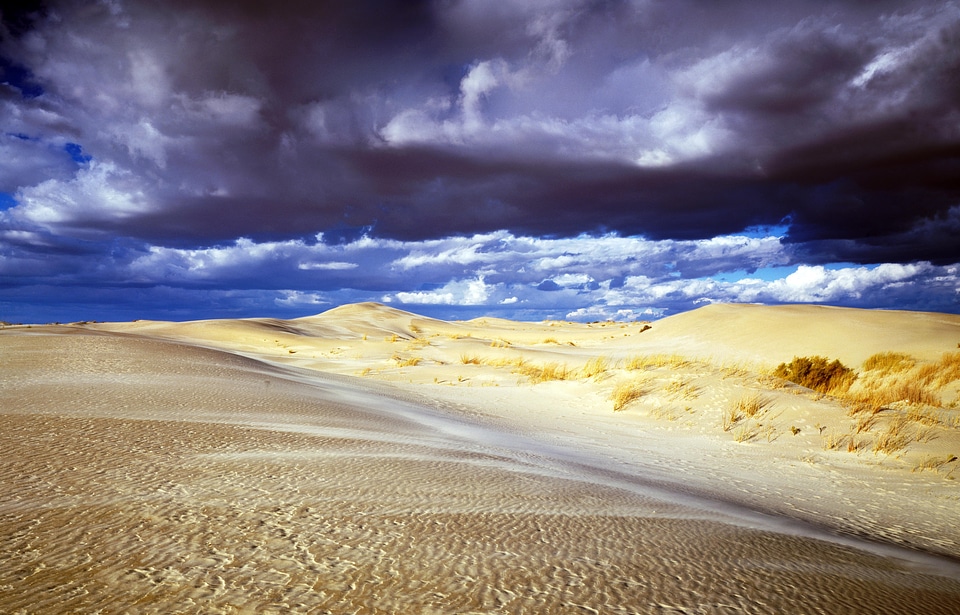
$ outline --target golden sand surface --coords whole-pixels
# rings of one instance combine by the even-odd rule
[[[944,383],[937,430],[894,455],[825,449],[813,423],[851,421],[836,401],[775,383],[741,364],[726,363],[721,338],[710,341],[711,361],[696,359],[703,342],[689,322],[634,324],[513,323],[493,319],[449,324],[374,305],[361,304],[308,319],[24,326],[0,329],[0,613],[960,613],[960,498],[951,463],[917,472],[915,457],[953,450],[957,442],[949,419],[956,382]],[[720,412],[745,391],[762,386],[777,414],[765,420],[777,434],[739,441],[719,426]],[[616,363],[634,355],[663,353],[673,338],[672,351],[688,356],[642,369],[647,394],[615,413],[608,395],[620,380],[638,375]],[[534,383],[504,359],[519,355],[529,362],[562,361],[578,366],[602,353],[610,362],[602,373]],[[944,322],[899,341],[925,360],[934,360],[960,320],[930,315]],[[735,332],[718,332],[755,361],[784,361]],[[882,313],[883,327],[905,319]],[[702,329],[723,310],[706,311]]]

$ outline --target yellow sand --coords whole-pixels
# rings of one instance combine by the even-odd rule
[[[960,598],[960,497],[952,455],[959,452],[956,380],[934,387],[938,405],[889,404],[873,425],[854,435],[857,419],[841,403],[766,376],[764,370],[798,355],[823,354],[857,368],[876,351],[910,353],[919,369],[958,349],[960,317],[806,307],[713,306],[653,323],[518,323],[494,319],[448,323],[366,303],[301,319],[6,327],[0,338],[0,613],[208,613],[274,612],[351,613],[752,613],[956,613]],[[872,452],[872,444],[899,415],[912,415],[910,443],[890,454]],[[724,430],[724,416],[737,401],[761,395],[764,408]],[[611,394],[624,383],[641,386],[642,395],[615,413]],[[566,378],[533,383],[550,363]],[[860,447],[830,447],[844,433],[855,436]]]

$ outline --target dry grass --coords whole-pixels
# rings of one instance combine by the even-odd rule
[[[648,391],[646,383],[642,381],[632,381],[619,384],[614,389],[611,396],[614,411],[618,411],[623,410],[626,406],[647,394]]]
[[[587,361],[587,362],[580,371],[579,376],[583,378],[594,378],[602,376],[607,373],[609,366],[609,361],[603,357],[594,357]]]
[[[912,472],[922,472],[926,470],[932,471],[938,474],[949,469],[944,476],[950,478],[959,465],[953,465],[952,469],[949,466],[956,463],[959,458],[955,455],[949,454],[944,456],[928,456],[924,458],[913,468]]]
[[[939,361],[923,365],[918,371],[917,378],[925,384],[931,385],[939,389],[956,380],[960,380],[960,352],[953,352],[951,353],[944,353]]]
[[[402,357],[398,355],[394,355],[391,360],[392,360],[396,363],[398,367],[408,367],[417,366],[421,362],[421,358],[417,357]]]
[[[664,367],[679,368],[689,365],[690,361],[679,355],[656,354],[658,355],[642,355],[633,357],[627,360],[625,369],[633,371]]]
[[[701,392],[700,388],[690,382],[680,377],[675,377],[664,387],[664,391],[669,395],[676,398],[687,399],[693,399],[700,396]]]
[[[848,433],[836,433],[830,432],[821,436],[821,445],[824,450],[840,450],[845,448],[849,449],[848,443],[852,440],[852,435]]]
[[[907,411],[906,418],[911,421],[917,423],[927,426],[939,426],[942,422],[940,412],[919,406],[914,406]]]
[[[914,438],[909,427],[910,423],[905,416],[899,415],[888,423],[887,428],[878,434],[873,446],[874,453],[882,453],[889,455],[903,450]]]
[[[669,406],[656,406],[650,409],[650,416],[657,419],[672,421],[677,421],[681,416],[676,408]]]
[[[490,347],[495,348],[509,348],[512,346],[511,342],[498,338],[491,341]]]
[[[735,441],[739,443],[745,443],[750,442],[762,436],[766,436],[768,442],[776,439],[776,431],[770,426],[764,426],[762,423],[754,421],[746,421],[734,432],[733,436]]]
[[[865,378],[858,386],[847,391],[841,396],[842,400],[850,406],[850,414],[867,413],[875,413],[893,404],[901,403],[911,405],[918,405],[941,406],[940,397],[912,373],[902,378],[894,378],[890,376],[878,378]]]
[[[879,419],[878,414],[862,414],[857,417],[857,420],[853,428],[855,434],[859,434],[869,432],[875,426]]]
[[[842,394],[848,390],[856,378],[856,374],[837,360],[831,362],[826,358],[819,356],[811,357],[796,357],[789,363],[782,363],[773,371],[773,375],[795,383],[823,394],[834,395]]]
[[[864,361],[863,366],[863,371],[873,371],[878,372],[882,375],[893,373],[900,373],[911,370],[916,364],[916,359],[909,355],[904,353],[890,352],[881,352],[873,355]]]
[[[484,361],[477,355],[473,355],[461,354],[459,358],[460,359],[460,363],[466,365],[470,364],[477,365],[481,365]]]
[[[745,417],[738,405],[733,405],[724,412],[722,416],[721,426],[724,432],[728,432],[729,431],[745,418]]]
[[[407,348],[414,350],[421,349],[432,345],[428,338],[422,337],[417,337],[409,341]]]
[[[749,396],[743,397],[736,403],[737,410],[747,417],[752,418],[756,417],[762,414],[772,401],[758,394],[754,394]]]
[[[527,377],[531,384],[536,384],[544,382],[569,380],[576,377],[576,372],[570,369],[566,363],[549,362],[541,365],[529,364],[523,364],[518,366],[515,372]]]

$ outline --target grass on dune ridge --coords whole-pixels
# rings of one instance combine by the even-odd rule
[[[830,427],[817,424],[823,450],[857,453],[867,452],[899,458],[909,449],[913,456],[940,449],[915,445],[943,439],[948,430],[960,430],[960,389],[955,384],[960,378],[960,352],[947,352],[935,360],[923,360],[902,352],[876,352],[857,367],[848,367],[838,360],[821,356],[796,357],[771,369],[748,363],[729,364],[710,358],[695,358],[673,353],[658,353],[614,356],[577,351],[555,351],[543,346],[570,346],[551,338],[526,340],[494,336],[484,340],[482,335],[432,335],[438,345],[453,343],[462,349],[456,362],[469,370],[450,378],[434,377],[433,382],[473,386],[499,386],[493,372],[472,371],[477,368],[507,370],[518,377],[517,384],[534,386],[549,382],[593,383],[618,412],[632,408],[651,418],[679,421],[688,426],[712,424],[738,442],[772,441],[784,434],[810,433],[782,396],[789,393],[814,395],[810,401],[824,403],[816,416]],[[393,353],[392,367],[417,367],[421,350],[433,353],[426,365],[446,365],[420,330],[413,333],[420,337],[409,340],[405,354]],[[951,455],[931,456],[921,469],[939,472],[960,466],[957,461],[942,461]],[[705,411],[717,417],[703,422]],[[794,425],[779,418],[785,413]],[[718,405],[717,398],[729,399]]]

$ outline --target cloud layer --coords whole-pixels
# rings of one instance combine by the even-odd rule
[[[670,310],[702,300],[816,301],[958,310],[954,273],[960,247],[960,4],[949,1],[754,3],[552,0],[548,2],[289,2],[268,8],[261,2],[108,0],[97,3],[63,0],[2,10],[0,62],[0,308],[49,301],[44,289],[65,285],[88,289],[188,289],[227,294],[210,301],[209,314],[273,304],[282,289],[284,306],[362,296],[415,304],[564,311]],[[777,279],[751,279],[750,271],[786,266]]]

